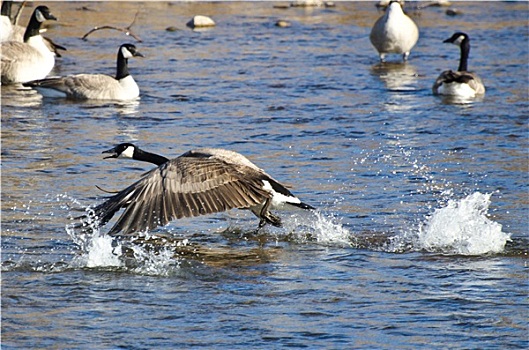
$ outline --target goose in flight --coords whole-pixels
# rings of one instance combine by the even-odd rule
[[[241,154],[226,149],[204,148],[189,151],[174,159],[169,159],[156,154],[144,151],[130,143],[122,143],[102,153],[108,154],[105,158],[125,158],[152,163],[158,166],[143,175],[141,179],[110,197],[104,202],[93,208],[93,214],[99,226],[105,225],[119,210],[125,209],[108,233],[112,235],[121,232],[127,234],[149,230],[168,224],[172,220],[187,217],[192,217],[225,211],[234,208],[251,210],[260,220],[259,229],[268,223],[275,226],[281,226],[281,219],[269,211],[273,209],[281,209],[288,206],[311,210],[316,209],[302,202],[284,186]]]

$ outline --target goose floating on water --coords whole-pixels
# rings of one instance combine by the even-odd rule
[[[398,1],[391,1],[384,15],[377,20],[373,26],[370,35],[370,41],[379,53],[380,61],[384,63],[386,54],[395,53],[402,54],[403,60],[407,60],[411,50],[417,42],[419,37],[419,31],[417,26],[412,19],[403,12],[401,5]]]
[[[24,42],[8,41],[1,44],[1,84],[22,83],[33,80],[45,78],[53,68],[55,63],[55,56],[46,45],[43,38],[40,33],[41,24],[46,20],[58,20],[51,13],[47,6],[39,6],[34,10],[24,35]]]
[[[439,77],[436,80],[432,88],[433,93],[437,95],[444,95],[457,96],[465,98],[475,97],[477,95],[483,95],[485,92],[485,88],[480,78],[476,73],[467,71],[468,60],[470,49],[470,37],[465,33],[457,32],[450,37],[442,42],[447,43],[451,43],[460,47],[460,59],[459,66],[457,71],[447,70],[441,73]]]
[[[12,0],[3,0],[2,3],[0,13],[0,43],[11,41],[24,42],[24,35],[26,30],[27,29],[19,25],[13,24],[11,18],[11,10]],[[66,48],[56,43],[51,39],[47,37],[43,36],[44,43],[52,53],[54,53],[56,57],[62,57],[58,50],[68,51]],[[40,34],[46,31],[45,29],[40,29]]]
[[[106,224],[120,209],[124,211],[109,232],[109,234],[141,232],[165,225],[175,219],[197,216],[226,211],[234,208],[251,210],[260,220],[259,228],[268,223],[275,226],[281,226],[281,219],[268,210],[273,209],[281,209],[288,206],[311,210],[315,208],[302,202],[285,187],[241,154],[225,149],[206,148],[191,150],[171,160],[159,155],[147,152],[130,143],[124,143],[102,153],[110,154],[104,158],[127,158],[152,163],[158,167],[144,174],[141,179],[93,208],[93,213],[100,226]]]
[[[61,77],[53,77],[29,82],[23,85],[37,89],[44,97],[59,97],[80,100],[94,99],[99,100],[130,100],[139,97],[139,87],[129,72],[128,67],[128,59],[134,57],[144,57],[136,48],[133,44],[124,44],[120,46],[117,55],[117,71],[115,77],[103,74],[80,74]]]

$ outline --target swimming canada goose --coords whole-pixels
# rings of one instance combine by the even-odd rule
[[[35,88],[45,97],[60,97],[79,100],[93,99],[104,100],[128,100],[137,98],[139,95],[139,89],[137,84],[129,72],[128,67],[128,59],[132,57],[145,57],[131,44],[124,44],[120,46],[117,55],[117,71],[115,77],[103,74],[80,74],[61,77],[53,77],[29,82],[24,84],[24,86]]]
[[[103,203],[93,208],[93,213],[100,226],[106,224],[121,209],[125,209],[108,234],[141,232],[165,225],[172,220],[187,217],[192,217],[225,211],[234,208],[251,210],[260,220],[259,229],[267,223],[281,227],[281,219],[269,212],[270,209],[280,209],[288,205],[313,210],[313,207],[302,202],[285,187],[241,154],[226,149],[203,148],[189,151],[176,158],[170,160],[162,156],[144,151],[130,143],[123,143],[102,153],[109,153],[105,158],[127,158],[156,164],[158,167],[148,172],[138,181],[109,198]]]
[[[34,10],[24,35],[24,42],[9,41],[1,44],[1,80],[2,84],[17,83],[21,83],[46,77],[53,68],[55,63],[55,56],[47,47],[44,42],[43,38],[40,34],[40,27],[45,20],[58,20],[51,13],[47,6],[39,6]]]
[[[460,46],[460,60],[458,70],[456,71],[449,70],[442,72],[435,82],[432,88],[434,94],[439,95],[446,95],[457,96],[466,98],[473,97],[477,95],[483,95],[485,92],[485,88],[479,76],[475,73],[467,71],[467,66],[470,49],[470,40],[467,34],[461,32],[457,32],[450,37],[442,42],[446,43],[451,43]]]
[[[380,61],[384,63],[386,54],[393,53],[402,54],[403,60],[407,60],[411,50],[415,45],[419,37],[419,31],[417,26],[410,17],[403,12],[401,5],[398,1],[391,1],[384,15],[379,18],[373,26],[370,35],[370,41],[379,53]]]
[[[2,1],[0,21],[0,43],[10,41],[24,42],[24,36],[26,29],[20,25],[12,24],[11,17],[11,5],[12,1],[6,1]],[[56,57],[62,57],[58,50],[68,51],[66,48],[56,43],[51,39],[47,37],[43,36],[44,43],[52,53],[54,53]],[[45,29],[40,29],[40,34],[46,31]]]

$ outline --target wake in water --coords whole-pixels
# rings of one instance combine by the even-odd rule
[[[227,228],[227,235],[234,234],[240,237],[255,237],[245,246],[229,247],[217,245],[213,243],[209,246],[190,243],[188,239],[177,239],[173,235],[161,233],[117,238],[102,234],[96,229],[90,234],[77,235],[69,228],[69,234],[78,246],[82,247],[82,254],[75,258],[73,264],[78,267],[99,268],[122,268],[143,274],[165,275],[179,268],[182,263],[192,261],[212,266],[221,266],[264,263],[273,260],[282,249],[273,243],[286,241],[297,244],[315,244],[327,246],[359,248],[398,253],[421,251],[453,255],[479,255],[503,252],[506,244],[510,239],[510,235],[502,231],[502,225],[493,221],[487,216],[492,195],[476,192],[460,200],[449,200],[445,207],[438,208],[414,229],[400,232],[393,236],[382,234],[354,234],[348,229],[334,216],[316,211],[311,216],[294,214],[284,222],[284,227],[264,234],[246,233],[239,229]]]
[[[448,200],[423,218],[416,226],[408,229],[390,228],[393,233],[382,232],[356,232],[349,225],[345,226],[340,216],[318,211],[310,213],[294,213],[289,217],[285,216],[283,228],[269,228],[256,234],[255,230],[230,227],[222,231],[206,232],[202,235],[191,234],[192,238],[186,233],[175,235],[170,228],[162,228],[152,233],[132,236],[113,237],[100,232],[97,228],[88,233],[77,233],[72,224],[65,227],[72,244],[70,258],[63,257],[60,261],[54,261],[53,248],[48,255],[42,251],[43,256],[7,253],[16,258],[3,261],[2,270],[28,269],[38,271],[52,271],[89,268],[119,270],[140,274],[164,276],[181,273],[181,266],[204,266],[217,267],[257,265],[277,260],[284,251],[284,244],[305,244],[332,247],[362,249],[392,253],[425,252],[452,255],[504,254],[511,235],[502,231],[502,225],[490,219],[488,213],[492,195],[476,192],[458,200]],[[71,204],[80,204],[76,200],[60,194],[57,198],[58,202],[68,201],[65,205],[59,205],[64,210],[71,211]],[[523,250],[515,244],[510,250]],[[209,239],[207,235],[220,235],[213,239]],[[237,219],[237,226],[246,221]],[[522,255],[518,251],[507,254]],[[29,216],[33,215],[30,210],[26,210]]]

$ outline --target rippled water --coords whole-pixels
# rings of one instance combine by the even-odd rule
[[[432,7],[410,11],[422,34],[406,65],[397,61],[381,65],[368,39],[369,28],[380,14],[369,2],[338,2],[334,8],[275,8],[272,2],[252,3],[76,3],[49,3],[60,22],[47,33],[69,50],[58,60],[54,75],[87,72],[113,73],[117,46],[133,39],[115,31],[95,31],[86,42],[78,39],[95,25],[129,26],[137,10],[141,12],[133,29],[144,41],[135,45],[147,58],[130,60],[130,68],[141,89],[141,100],[129,103],[45,101],[37,93],[2,86],[2,348],[282,348],[462,348],[513,349],[529,347],[527,333],[528,165],[528,7],[526,2],[454,3],[463,15],[446,17],[444,8]],[[125,188],[151,166],[136,163],[102,159],[101,150],[131,140],[145,149],[172,157],[199,146],[225,147],[240,152],[293,189],[302,200],[319,208],[316,213],[282,212],[285,227],[254,234],[257,219],[241,211],[176,221],[147,235],[117,241],[103,234],[81,235],[67,228],[71,218],[106,195],[94,186],[110,190]],[[442,69],[457,68],[458,48],[441,42],[457,30],[467,31],[473,40],[469,66],[484,78],[487,95],[478,101],[454,101],[431,96],[431,85]],[[194,32],[184,25],[195,14],[209,15],[218,23],[214,29]],[[283,29],[274,25],[278,19],[287,19],[292,25]]]

